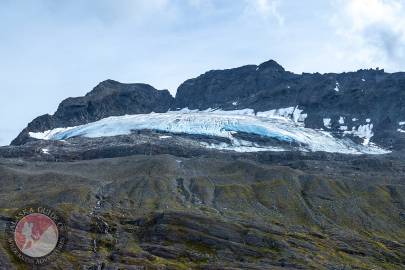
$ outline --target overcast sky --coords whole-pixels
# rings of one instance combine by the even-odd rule
[[[148,83],[159,89],[169,89],[173,95],[180,83],[211,69],[223,69],[249,64],[258,64],[270,59],[275,59],[288,70],[296,72],[336,72],[356,70],[361,68],[378,67],[391,71],[405,70],[405,0],[154,0],[72,0],[66,1],[44,0],[0,0],[0,145],[8,144],[34,117],[47,113],[54,113],[60,101],[67,97],[84,95],[100,82],[109,78],[124,82],[139,82]]]

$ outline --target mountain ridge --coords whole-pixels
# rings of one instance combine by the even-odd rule
[[[41,132],[55,128],[75,126],[96,121],[106,117],[167,111],[185,108],[203,110],[210,108],[220,108],[224,110],[238,110],[247,108],[260,111],[298,106],[309,116],[305,120],[305,127],[327,130],[339,137],[349,136],[356,130],[367,125],[373,134],[372,142],[379,144],[388,149],[399,150],[405,148],[405,133],[401,132],[402,115],[405,115],[405,73],[386,73],[381,69],[359,70],[355,72],[335,73],[309,73],[295,74],[286,70],[273,59],[258,65],[248,65],[236,68],[221,70],[211,70],[195,78],[187,80],[180,85],[174,98],[167,90],[160,91],[147,84],[126,84],[111,80],[103,81],[83,97],[69,98],[63,101],[54,115],[44,115],[35,119],[13,140],[12,145],[21,145],[33,139],[29,137],[28,132]]]
[[[168,90],[158,90],[147,84],[142,84],[138,83],[132,84],[125,84],[112,80],[105,80],[97,85],[94,89],[82,97],[68,98],[60,103],[57,110],[54,115],[45,114],[36,118],[12,141],[11,145],[20,145],[31,140],[27,132],[38,132],[55,128],[87,123],[99,120],[108,116],[130,114],[157,112],[163,112],[169,109],[173,99]]]

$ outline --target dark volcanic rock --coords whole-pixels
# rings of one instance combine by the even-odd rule
[[[226,109],[245,108],[254,108],[251,101],[256,100],[256,95],[263,89],[272,90],[275,94],[279,84],[283,82],[298,76],[284,70],[283,68],[274,61],[271,60],[258,66],[254,65],[250,65],[228,70],[216,70],[210,71],[196,78],[185,81],[177,90],[175,106],[178,108],[188,107],[193,109],[222,108]],[[286,105],[284,102],[279,104],[268,104],[267,108],[279,108]],[[297,105],[294,99],[291,99],[289,105],[293,106]],[[233,106],[231,102],[238,102],[238,106]]]
[[[91,91],[83,97],[69,98],[63,101],[59,106],[55,114],[51,115],[46,114],[35,119],[26,127],[12,143],[12,145],[20,145],[25,143],[30,140],[27,132],[39,132],[59,127],[63,127],[74,126],[96,121],[109,116],[118,116],[128,114],[137,114],[155,112],[166,112],[170,107],[174,99],[167,90],[159,91],[147,84],[125,84],[110,80],[103,81]]]
[[[345,126],[350,130],[354,127],[367,124],[366,119],[370,119],[374,134],[372,141],[382,145],[388,148],[403,149],[405,140],[405,134],[397,131],[400,122],[405,120],[405,73],[386,73],[382,70],[360,70],[356,72],[337,74],[333,73],[325,74],[306,74],[298,75],[287,71],[274,61],[270,60],[258,66],[250,65],[233,69],[210,71],[196,78],[188,80],[179,87],[175,102],[175,108],[187,107],[191,109],[221,108],[227,110],[250,108],[256,111],[264,111],[273,109],[297,106],[308,114],[305,125],[311,128],[325,128],[323,124],[323,118],[331,118],[333,124],[331,130],[336,133],[340,133],[338,121],[340,117],[345,118]],[[351,121],[354,117],[357,121]]]

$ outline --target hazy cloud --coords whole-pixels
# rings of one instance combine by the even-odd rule
[[[333,17],[333,22],[337,29],[339,36],[345,40],[347,53],[355,57],[356,60],[369,65],[378,65],[390,68],[399,68],[403,63],[405,59],[405,0],[342,0],[336,2],[336,8],[337,12]]]
[[[279,26],[284,24],[284,18],[280,12],[279,8],[281,4],[281,0],[246,0],[246,2],[247,6],[253,10],[261,16],[266,19],[274,19],[278,22]]]

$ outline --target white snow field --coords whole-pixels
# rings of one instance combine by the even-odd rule
[[[256,143],[238,139],[233,136],[235,133],[242,132],[275,139],[281,141],[300,145],[298,151],[320,151],[350,154],[384,154],[390,152],[371,143],[363,144],[357,144],[347,138],[340,139],[334,137],[326,131],[305,128],[303,122],[307,115],[302,113],[297,107],[293,107],[255,113],[252,109],[226,111],[209,109],[204,111],[190,110],[186,108],[179,111],[169,111],[165,113],[157,113],[130,115],[111,117],[87,124],[73,127],[59,128],[43,132],[35,133],[30,132],[30,137],[46,140],[64,140],[75,137],[86,137],[91,138],[107,136],[127,135],[136,130],[153,130],[176,133],[196,134],[229,138],[231,143],[212,144],[200,143],[203,147],[242,152],[273,151],[287,151],[279,146],[261,146]]]

